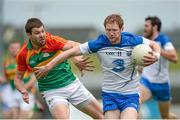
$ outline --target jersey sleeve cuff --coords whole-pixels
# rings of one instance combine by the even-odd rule
[[[85,43],[80,45],[79,47],[82,54],[90,54],[91,52],[89,49],[88,42]]]

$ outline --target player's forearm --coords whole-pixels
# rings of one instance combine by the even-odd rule
[[[161,55],[170,61],[174,63],[177,63],[178,62],[178,58],[177,54],[175,50],[167,51],[165,50],[161,50]]]
[[[8,78],[6,72],[5,67],[3,71],[4,73],[4,83],[9,83],[9,80],[6,78]]]
[[[152,49],[156,57],[159,59],[161,50],[161,48],[156,42],[152,41],[151,40],[150,46]]]
[[[71,49],[74,47],[81,45],[80,44],[80,43],[70,40],[68,40],[68,41],[63,48],[64,51]]]
[[[71,40],[67,42],[73,46],[71,47],[79,46],[80,44],[80,43],[73,41],[72,42]]]
[[[18,78],[19,77],[15,77],[14,82],[15,85],[18,91],[22,93],[22,94],[26,91],[27,91],[24,85],[24,84],[23,80]]]
[[[79,62],[79,59],[80,61],[83,56],[76,56],[74,58],[73,56],[73,61],[76,65],[77,62]],[[80,44],[80,43],[73,41],[69,41],[69,42],[72,46],[73,47],[79,46]]]
[[[6,84],[7,83],[4,76],[0,76],[0,84]]]
[[[0,76],[1,80],[0,81],[1,84],[7,84],[9,81],[8,82],[7,77],[3,76]]]
[[[76,56],[81,55],[81,53],[79,47],[80,46],[77,46],[73,48],[63,52],[57,56],[50,62],[46,65],[47,69],[50,70],[54,67],[66,60],[72,57]]]

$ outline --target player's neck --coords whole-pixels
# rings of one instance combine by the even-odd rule
[[[31,41],[32,47],[34,50],[38,50],[42,47],[37,44],[32,42],[34,41]]]
[[[35,50],[38,50],[42,47],[36,44],[32,44],[32,48]]]
[[[111,44],[119,44],[120,42],[120,40],[115,41],[111,42]]]
[[[114,41],[110,41],[112,45],[113,44],[119,44],[121,41],[121,35],[119,38]]]

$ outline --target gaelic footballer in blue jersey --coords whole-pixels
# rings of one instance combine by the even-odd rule
[[[127,118],[135,119],[137,118],[137,114],[139,107],[139,95],[137,73],[135,67],[131,58],[131,52],[134,46],[141,44],[148,44],[152,48],[154,52],[159,53],[160,49],[159,45],[154,42],[144,38],[127,32],[123,32],[123,20],[120,15],[116,14],[111,15],[107,16],[104,22],[105,32],[106,30],[106,35],[102,34],[97,39],[89,41],[77,47],[75,47],[65,52],[58,56],[45,66],[37,68],[37,72],[41,75],[45,74],[51,69],[59,63],[71,57],[83,54],[87,54],[96,53],[99,57],[103,71],[104,80],[103,81],[102,90],[103,106],[104,114],[106,119],[129,119]],[[145,64],[148,65],[153,64],[159,58],[153,54],[149,54],[149,56],[145,56],[144,59]]]
[[[176,63],[178,61],[178,57],[177,56],[176,51],[171,41],[167,35],[160,33],[161,29],[161,22],[159,18],[155,16],[153,17],[150,16],[145,19],[144,31],[144,35],[145,37],[154,41],[160,45],[162,49],[161,50],[161,56],[159,60],[153,64],[144,68],[142,72],[141,81],[140,79],[141,85],[141,99],[143,103],[152,97],[156,100],[157,100],[159,105],[159,109],[161,114],[162,119],[169,119],[167,118],[173,119],[177,117],[172,113],[169,112],[171,96],[170,91],[170,84],[168,68],[169,64],[169,61]]]

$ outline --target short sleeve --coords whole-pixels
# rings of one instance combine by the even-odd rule
[[[135,35],[135,39],[134,44],[136,45],[144,43],[143,42],[143,37],[141,36]]]
[[[51,46],[51,48],[53,48],[55,50],[63,50],[64,46],[67,42],[67,40],[61,37],[52,35],[51,34],[47,34],[46,36],[47,42],[47,44]]]
[[[171,42],[167,42],[164,46],[164,49],[167,50],[173,50],[174,48],[173,44]]]
[[[100,34],[102,35],[99,35],[97,39],[93,40],[89,40],[88,42],[88,46],[90,53],[96,53],[98,51],[100,51],[98,50],[106,46],[108,39],[107,41],[108,37],[107,39],[106,35]]]
[[[175,48],[174,47],[171,41],[168,36],[164,35],[162,35],[160,36],[161,40],[160,38],[163,49],[167,50],[171,50]]]
[[[130,33],[129,33],[123,38],[125,38],[124,43],[135,46],[143,43],[143,37],[141,36]],[[129,37],[126,37],[127,36]]]
[[[16,58],[17,66],[17,70],[20,71],[25,71],[29,68],[28,67],[26,63],[26,55],[27,54],[23,53],[23,51],[19,51],[21,52],[17,54]]]

